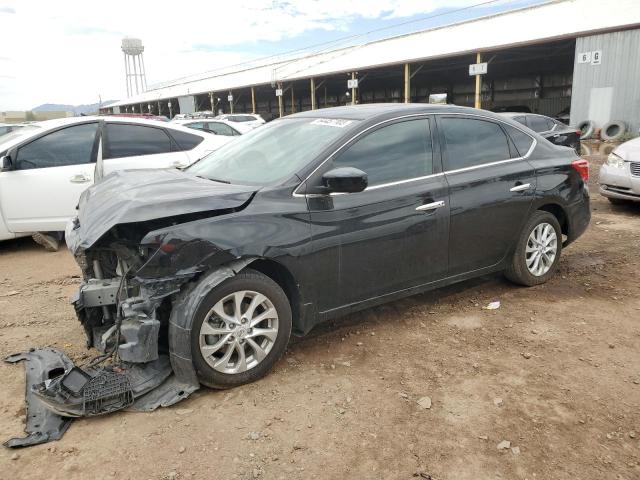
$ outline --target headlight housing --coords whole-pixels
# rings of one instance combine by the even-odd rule
[[[607,165],[618,168],[624,168],[625,164],[625,161],[620,157],[613,152],[608,155],[607,161]]]

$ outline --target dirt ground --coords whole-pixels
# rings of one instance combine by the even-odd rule
[[[120,413],[74,422],[61,441],[16,451],[0,448],[0,479],[71,479],[100,478],[137,479],[340,479],[435,479],[440,480],[521,479],[640,479],[640,206],[614,207],[596,193],[597,172],[603,156],[588,156],[592,163],[592,224],[585,235],[563,252],[560,271],[548,284],[533,288],[515,287],[497,274],[362,312],[321,328],[292,344],[271,375],[257,383],[229,391],[200,390],[178,405],[151,413]],[[86,358],[83,333],[67,300],[79,284],[79,271],[67,250],[48,254],[29,239],[0,243],[0,356],[50,344],[69,352],[74,360]],[[22,433],[24,417],[24,374],[22,365],[0,364],[0,441]],[[424,409],[416,402],[426,396],[431,398],[431,409]],[[502,307],[492,311],[481,308],[498,299]],[[512,448],[497,448],[506,439]]]

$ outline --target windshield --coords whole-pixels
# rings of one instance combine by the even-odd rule
[[[0,148],[4,144],[16,138],[32,132],[42,127],[40,127],[33,125],[24,125],[17,128],[4,135],[0,136]]]
[[[274,121],[249,132],[226,144],[186,170],[192,174],[215,180],[234,184],[263,185],[275,184],[290,177],[316,156],[330,143],[344,134],[346,128],[354,126],[357,121],[350,120],[301,118],[292,118]]]

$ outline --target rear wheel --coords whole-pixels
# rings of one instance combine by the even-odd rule
[[[200,382],[205,385],[214,388],[228,388],[252,382],[264,376],[283,355],[289,340],[292,324],[291,310],[287,296],[277,283],[261,273],[247,269],[212,289],[203,300],[196,312],[191,332],[192,357]]]
[[[510,264],[505,271],[506,277],[515,283],[527,286],[532,286],[544,283],[555,273],[560,258],[562,247],[562,232],[557,219],[553,214],[543,211],[536,211],[528,221],[519,238],[518,243]]]

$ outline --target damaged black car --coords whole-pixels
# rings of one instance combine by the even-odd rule
[[[556,271],[562,249],[582,234],[589,224],[588,164],[568,148],[557,147],[512,120],[484,111],[452,106],[388,104],[332,108],[300,113],[269,123],[233,141],[185,170],[116,171],[82,194],[77,218],[67,227],[66,240],[85,277],[73,305],[91,346],[102,352],[88,368],[76,369],[63,362],[64,375],[44,381],[37,396],[49,409],[65,416],[98,414],[129,406],[147,409],[174,403],[200,387],[229,388],[259,379],[269,371],[285,351],[291,334],[304,335],[319,322],[389,301],[481,275],[502,271],[517,284],[532,286],[546,282]]]

